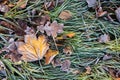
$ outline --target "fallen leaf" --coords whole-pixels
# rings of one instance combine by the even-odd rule
[[[48,22],[46,21],[50,21],[50,16],[46,14],[47,15],[41,16],[40,23],[40,25],[44,25]]]
[[[61,12],[59,16],[59,18],[63,20],[67,20],[71,18],[72,16],[71,12],[69,10],[65,10]]]
[[[70,46],[66,46],[63,50],[63,52],[67,55],[71,55],[72,53],[72,48]]]
[[[21,61],[22,54],[18,54],[20,53],[13,51],[15,52],[11,51],[5,55],[4,58],[10,59],[12,62],[17,62]]]
[[[45,64],[50,64],[53,59],[59,52],[57,50],[53,50],[49,49],[45,55]]]
[[[24,35],[26,33],[23,31],[24,27],[24,26],[20,26],[20,28],[19,27],[15,27],[15,26],[11,24],[6,21],[2,21],[1,19],[0,24],[1,25],[7,28],[12,30],[13,31],[18,35]],[[4,31],[7,33],[9,33],[9,31]],[[22,23],[24,23],[23,21]],[[18,24],[19,24],[19,23],[18,22]],[[21,28],[22,27],[22,30]]]
[[[61,65],[61,68],[60,68],[62,71],[69,72],[71,63],[70,60],[64,60]]]
[[[96,6],[97,2],[96,0],[86,0],[87,4],[88,2],[88,7],[93,7],[94,8]]]
[[[110,36],[108,34],[104,34],[100,36],[98,40],[100,43],[106,43],[110,41]]]
[[[3,80],[5,77],[7,77],[6,69],[4,63],[0,60],[0,79]],[[2,79],[1,78],[2,78]]]
[[[49,46],[46,39],[44,35],[42,35],[37,38],[36,39],[36,35],[32,34],[34,35],[25,35],[25,39],[24,37],[25,41],[24,39],[25,43],[22,45],[18,46],[18,51],[21,55],[22,53],[22,55],[21,59],[28,62],[39,60],[43,58],[49,48]]]
[[[103,60],[108,60],[112,58],[112,56],[108,54],[106,54],[103,56]]]
[[[92,67],[88,66],[84,68],[86,69],[85,75],[86,74],[91,74],[91,68]]]
[[[55,60],[51,60],[53,61],[51,62],[53,67],[61,66],[61,60],[59,59],[53,59]]]
[[[32,28],[27,26],[27,27],[24,32],[28,35],[35,34],[34,28],[33,30]]]
[[[112,77],[114,80],[119,80],[120,78],[120,70],[118,69],[113,68],[104,66],[103,69],[109,73]]]
[[[4,4],[0,4],[0,12],[4,12],[5,13],[9,11],[9,7],[8,6]]]
[[[99,7],[97,11],[96,12],[96,17],[102,17],[106,15],[107,13],[107,11],[103,11],[102,7]]]
[[[20,0],[17,2],[17,6],[19,6],[21,8],[26,8],[26,7],[28,0]]]
[[[63,29],[64,25],[62,24],[58,24],[57,21],[53,21],[52,23],[48,22],[44,25],[46,26],[43,25],[37,26],[38,31],[41,31],[39,32],[44,33],[44,30],[48,36],[50,36],[57,37],[57,33],[62,33],[63,31]]]
[[[46,10],[50,10],[54,9],[55,5],[55,1],[52,0],[52,1],[44,3],[44,7]]]
[[[17,47],[24,44],[22,43],[24,42],[18,42],[20,41],[16,42],[18,41],[15,42],[13,38],[10,38],[8,44],[8,46],[5,46],[2,51],[6,51],[8,53],[4,55],[4,58],[10,59],[12,62],[18,62],[22,59],[21,58],[22,55],[17,52]]]
[[[73,32],[71,32],[64,35],[67,36],[69,38],[73,38],[76,34]]]
[[[72,74],[76,75],[80,73],[80,70],[71,68],[70,71],[71,73],[72,71]]]
[[[117,9],[116,11],[115,9],[115,13],[118,20],[120,23],[120,7],[118,8]]]

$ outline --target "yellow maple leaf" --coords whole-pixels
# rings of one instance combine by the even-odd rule
[[[21,55],[22,53],[22,55],[21,59],[28,62],[39,60],[43,58],[49,48],[49,46],[46,40],[45,36],[42,35],[37,38],[36,37],[35,35],[25,35],[24,41],[26,42],[22,45],[18,46],[18,51]]]
[[[45,55],[45,64],[47,64],[51,63],[51,62],[53,59],[58,53],[58,51],[57,50],[53,50],[49,49],[47,53]]]

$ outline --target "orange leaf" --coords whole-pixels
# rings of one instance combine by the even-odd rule
[[[75,36],[75,33],[73,32],[71,32],[65,35],[70,38],[71,38]]]
[[[51,62],[53,59],[58,53],[58,51],[54,50],[48,50],[48,51],[45,56],[45,64],[47,64],[51,63]]]
[[[25,41],[24,39],[25,43],[24,44],[18,47],[18,52],[22,54],[23,56],[21,58],[22,60],[30,62],[30,61],[34,61],[42,59],[43,57],[46,53],[49,48],[49,44],[48,46],[45,36],[43,36],[43,35],[38,37],[38,40],[35,35],[26,35],[25,37]]]

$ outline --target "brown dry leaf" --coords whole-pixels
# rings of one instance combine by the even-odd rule
[[[14,62],[18,62],[22,59],[21,58],[22,55],[17,52],[17,47],[24,44],[22,43],[24,42],[18,42],[20,41],[16,42],[18,41],[15,42],[13,38],[10,38],[8,44],[8,46],[5,46],[2,51],[6,51],[7,53],[4,57],[9,59]]]
[[[43,58],[49,48],[49,46],[46,39],[44,35],[42,35],[37,38],[36,39],[36,35],[32,34],[34,35],[25,35],[24,39],[26,39],[24,41],[26,42],[22,45],[18,46],[18,51],[21,55],[22,53],[22,55],[21,59],[28,62],[39,60]]]
[[[22,26],[22,29],[14,26],[14,25],[11,24],[5,21],[0,21],[0,25],[4,26],[4,27],[8,28],[13,31],[18,35],[24,35],[26,33],[22,30],[25,29],[26,25],[22,25],[24,24],[23,20],[21,25],[19,22],[18,20],[18,25],[19,23],[21,28]],[[5,33],[9,33],[11,31],[5,31],[7,30],[3,31]],[[2,32],[1,29],[0,32]]]
[[[103,11],[102,7],[99,7],[97,11],[96,12],[96,17],[102,17],[106,15],[107,13],[107,11]]]
[[[10,38],[7,45],[4,46],[4,48],[2,48],[2,51],[11,52],[9,51],[14,52],[16,51],[18,46],[23,44],[23,42],[16,41],[16,43],[13,38]]]
[[[33,20],[37,26],[38,24],[39,26],[38,25],[38,29],[40,25],[41,26],[44,26],[46,23],[50,21],[50,16],[46,14],[47,15],[43,15],[39,18],[34,18]]]
[[[41,25],[37,27],[38,31],[41,31],[39,32],[44,33],[44,30],[48,36],[50,36],[57,37],[57,33],[62,33],[63,31],[63,29],[64,25],[62,24],[58,24],[57,21],[53,21],[52,23],[48,22],[44,25],[46,26],[42,25]]]
[[[72,47],[70,46],[66,46],[63,50],[63,52],[67,55],[71,55],[72,53]]]
[[[46,21],[50,21],[50,16],[46,14],[47,15],[41,16],[40,23],[39,21],[40,25],[44,25],[48,22]]]
[[[5,55],[4,58],[10,59],[12,62],[19,62],[21,60],[22,54],[17,53],[19,52],[13,52],[11,51]]]
[[[65,10],[61,12],[59,16],[59,18],[63,20],[67,20],[71,18],[72,17],[72,13],[68,10]]]
[[[93,7],[94,8],[96,6],[97,2],[96,0],[86,0],[87,4],[88,2],[88,7]]]
[[[118,69],[113,68],[109,67],[105,67],[107,66],[103,67],[103,69],[109,73],[112,77],[114,80],[119,80],[120,78],[120,70]]]
[[[86,69],[85,75],[86,74],[91,74],[91,68],[92,67],[88,66],[84,68]]]
[[[76,35],[75,32],[69,32],[71,33],[67,33],[66,35],[68,38],[72,38]]]
[[[69,72],[71,63],[70,60],[64,60],[61,65],[61,70],[67,72]]]
[[[51,60],[53,61],[51,62],[53,67],[61,66],[61,60],[59,59],[53,59],[55,60]]]
[[[53,59],[59,52],[58,51],[49,49],[45,55],[45,64],[50,64]]]
[[[118,20],[120,23],[120,7],[118,8],[117,9],[116,11],[115,9],[115,13]]]
[[[110,36],[108,34],[104,34],[100,36],[98,40],[100,43],[106,43],[110,41]]]
[[[20,0],[16,3],[19,7],[20,5],[20,8],[26,8],[26,7],[28,0]]]

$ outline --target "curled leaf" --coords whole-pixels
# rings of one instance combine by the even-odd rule
[[[21,55],[22,53],[22,55],[21,59],[25,61],[29,61],[28,62],[39,60],[43,58],[43,57],[46,53],[49,48],[49,46],[44,35],[42,35],[37,38],[36,37],[35,35],[26,35],[25,37],[25,41],[24,39],[25,43],[23,45],[19,46],[18,47],[18,51]]]
[[[58,53],[58,51],[49,49],[47,53],[45,55],[45,64],[50,64],[53,59]]]

